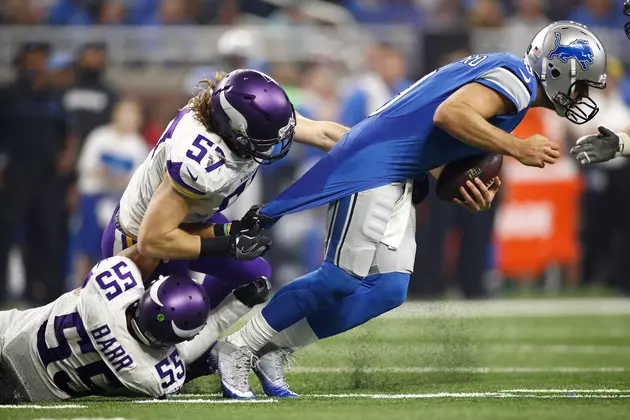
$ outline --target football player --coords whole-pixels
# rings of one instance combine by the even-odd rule
[[[175,275],[161,277],[145,289],[138,267],[127,257],[118,256],[103,260],[94,267],[80,288],[63,295],[48,305],[24,311],[13,310],[0,312],[0,403],[55,400],[91,395],[141,395],[163,397],[178,391],[187,380],[209,373],[205,353],[222,331],[250,310],[254,305],[265,301],[269,290],[264,279],[238,288],[217,308],[211,311],[208,296],[201,286],[188,277]]]
[[[447,65],[425,76],[352,129],[333,149],[281,195],[262,209],[258,217],[276,219],[286,214],[330,202],[325,260],[321,268],[282,287],[265,307],[242,328],[214,346],[212,357],[217,361],[225,394],[237,398],[254,398],[246,379],[252,353],[260,358],[253,370],[265,372],[264,391],[270,395],[293,397],[284,377],[284,363],[277,361],[277,354],[288,354],[317,340],[344,332],[400,305],[404,300],[415,257],[415,214],[411,205],[411,180],[447,163],[468,156],[492,152],[512,156],[526,166],[541,167],[554,163],[559,156],[558,145],[539,134],[522,140],[509,134],[521,121],[528,109],[538,106],[555,110],[558,115],[578,124],[591,120],[598,111],[597,105],[589,96],[589,88],[604,89],[606,80],[606,55],[600,40],[583,25],[562,20],[548,26],[535,35],[523,59],[508,53],[474,55]],[[479,181],[480,200],[490,203],[495,195]]]
[[[346,132],[346,128],[334,123],[311,121],[297,114],[283,89],[267,75],[253,70],[236,70],[228,74],[216,73],[214,82],[204,80],[208,87],[190,101],[172,120],[157,144],[134,174],[102,238],[103,257],[109,257],[137,243],[139,253],[146,258],[141,268],[149,272],[160,262],[155,274],[188,274],[189,270],[207,274],[203,283],[214,307],[236,287],[270,275],[270,267],[262,257],[271,241],[248,225],[230,223],[220,212],[228,207],[244,192],[255,176],[260,165],[274,162],[287,154],[294,140],[327,150]]]

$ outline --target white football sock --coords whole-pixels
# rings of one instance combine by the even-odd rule
[[[294,352],[311,344],[319,339],[313,331],[305,318],[297,323],[284,330],[274,337],[271,343],[277,347],[289,349]]]
[[[251,351],[255,353],[266,344],[272,340],[278,333],[278,332],[271,328],[260,312],[258,313],[242,328],[238,331],[226,337],[226,341],[240,347],[248,347]]]

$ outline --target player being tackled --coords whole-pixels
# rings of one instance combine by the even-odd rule
[[[543,28],[532,41],[523,58],[507,53],[474,55],[447,65],[429,74],[388,102],[356,126],[324,157],[283,193],[260,210],[260,214],[274,221],[286,214],[329,203],[328,229],[324,262],[319,269],[283,286],[263,309],[242,328],[214,348],[214,356],[218,361],[224,389],[238,389],[238,396],[254,397],[247,382],[249,365],[242,362],[252,353],[262,360],[269,354],[288,354],[317,340],[340,334],[404,303],[415,256],[415,217],[412,181],[425,178],[427,173],[438,175],[444,165],[467,157],[495,153],[512,156],[526,166],[541,167],[554,163],[560,155],[557,144],[538,134],[522,140],[510,134],[532,107],[545,107],[576,124],[582,124],[594,118],[600,108],[589,96],[589,88],[603,89],[606,84],[606,53],[598,37],[584,26],[573,22],[560,21]],[[478,179],[466,185],[472,195],[471,210],[486,210],[494,198],[497,182],[489,189]],[[264,364],[269,369],[266,378],[278,378],[264,392],[278,396],[294,396],[284,381],[283,363]],[[234,358],[237,352],[245,357]]]

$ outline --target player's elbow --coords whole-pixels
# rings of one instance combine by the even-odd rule
[[[443,129],[447,130],[452,125],[455,120],[454,116],[456,113],[454,107],[447,101],[441,104],[436,110],[434,114],[433,121],[436,126]]]
[[[159,233],[152,233],[150,229],[142,229],[141,227],[138,237],[138,251],[142,256],[152,258],[159,258],[157,259],[165,258],[163,251],[164,247],[163,245],[164,241],[162,237]]]

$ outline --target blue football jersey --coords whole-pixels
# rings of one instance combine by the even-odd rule
[[[485,55],[474,55],[447,65],[427,75],[399,94],[349,131],[332,150],[297,181],[263,209],[262,213],[272,217],[277,217],[323,204],[362,191],[399,181],[413,179],[432,169],[464,157],[487,153],[464,143],[433,124],[435,110],[452,94],[464,85],[476,82],[500,93],[514,103],[516,113],[496,116],[488,122],[510,133],[521,121],[535,99],[537,91],[537,81],[531,70],[520,57],[507,53],[498,53]]]

